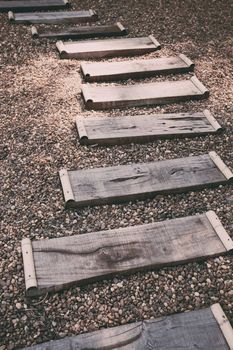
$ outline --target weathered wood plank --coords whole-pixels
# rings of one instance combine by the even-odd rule
[[[81,144],[102,144],[106,145],[115,144],[121,144],[135,142],[146,142],[161,138],[204,135],[210,133],[215,133],[221,130],[221,127],[208,110],[204,110],[203,112],[191,113],[179,113],[163,114],[147,115],[125,116],[106,118],[97,117],[93,118],[86,118],[76,117],[76,125],[79,138]]]
[[[111,350],[115,349],[128,350],[194,350],[198,349],[203,350],[232,350],[232,343],[228,342],[215,317],[211,308],[219,308],[221,316],[221,321],[226,323],[232,335],[232,329],[230,324],[219,303],[209,308],[186,312],[158,318],[110,328],[66,338],[60,340],[48,342],[33,346],[25,349],[30,350],[71,350],[75,349],[80,350]]]
[[[98,37],[118,36],[122,36],[127,34],[127,29],[119,22],[112,25],[96,26],[82,26],[70,28],[59,29],[49,30],[45,30],[37,29],[36,27],[32,27],[32,34],[33,38],[67,39],[78,39]]]
[[[151,224],[98,232],[82,235],[29,242],[29,239],[23,239],[22,245],[27,295],[36,295],[51,291],[56,291],[75,283],[83,284],[120,273],[130,273],[144,269],[157,268],[168,265],[179,264],[225,253],[233,248],[233,242],[222,226],[215,213],[211,211],[201,215],[179,218]],[[32,280],[32,276],[36,276],[36,280]]]
[[[102,109],[138,106],[149,105],[158,105],[162,104],[175,103],[192,99],[203,99],[209,97],[209,92],[199,80],[194,75],[190,80],[169,81],[152,83],[131,85],[111,86],[113,85],[105,86],[97,86],[88,84],[82,85],[81,93],[84,99],[85,105],[88,109],[93,109],[95,110]]]
[[[149,76],[153,76],[161,74],[178,73],[184,73],[189,71],[193,71],[194,67],[194,63],[187,57],[183,54],[173,57],[164,57],[155,59],[147,60],[128,61],[112,62],[106,62],[84,63],[81,64],[81,70],[86,81],[106,81],[133,78],[144,78]]]
[[[11,10],[16,11],[29,11],[40,10],[59,9],[66,8],[70,6],[70,4],[68,0],[13,0],[11,1],[0,1],[0,12],[6,12]]]
[[[69,24],[74,23],[78,23],[92,21],[96,21],[98,18],[97,14],[91,10],[85,10],[81,11],[47,12],[43,13],[39,12],[29,13],[14,13],[10,11],[8,14],[9,21],[12,23],[23,24],[41,23],[46,24],[63,24],[67,23]]]
[[[215,152],[210,152],[209,154],[161,161],[128,165],[89,169],[85,170],[68,171],[64,169],[60,171],[60,177],[64,194],[66,207],[80,207],[84,206],[120,202],[151,197],[157,194],[166,193],[182,192],[190,190],[198,189],[214,185],[227,183],[233,176],[231,172],[216,154]],[[218,165],[214,158],[218,159],[220,164]]]
[[[79,58],[77,59],[112,57],[117,56],[130,55],[134,55],[143,54],[154,51],[161,48],[161,47],[157,40],[151,35],[147,37],[112,39],[96,40],[77,42],[66,42],[58,41],[56,44],[58,50],[61,58]]]

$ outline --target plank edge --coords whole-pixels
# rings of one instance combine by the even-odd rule
[[[217,154],[215,151],[211,151],[210,153],[209,151],[209,156],[216,166],[222,173],[226,178],[228,180],[232,180],[233,178],[233,174],[229,168],[228,167]]]
[[[75,202],[74,199],[74,197],[70,181],[69,176],[67,169],[61,169],[59,172],[60,179],[62,186],[63,193],[65,201],[65,206],[66,208],[70,206],[71,203]]]
[[[31,34],[33,38],[39,38],[39,34],[36,27],[34,26],[32,26],[31,30]]]
[[[66,58],[67,52],[65,49],[65,47],[63,43],[64,42],[60,40],[56,42],[56,47],[59,52],[60,58]]]
[[[13,11],[9,11],[8,14],[8,18],[10,22],[14,22],[15,20],[14,12]]]
[[[76,117],[75,122],[76,122],[76,126],[79,138],[80,144],[87,144],[88,142],[88,137],[86,129],[84,124],[83,119],[82,117]]]
[[[179,55],[179,56],[182,61],[185,62],[192,72],[194,70],[195,64],[194,62],[189,59],[186,55],[182,54]]]
[[[214,304],[210,307],[212,313],[218,324],[227,343],[230,349],[231,350],[233,350],[233,331],[231,325],[222,308],[220,304],[218,303]]]
[[[28,238],[24,238],[21,242],[22,253],[23,259],[24,273],[26,290],[26,294],[30,295],[31,291],[33,294],[33,291],[37,290],[37,283],[35,267],[34,262],[32,244],[30,239]]]
[[[210,223],[221,241],[227,251],[229,251],[233,250],[233,242],[231,238],[223,226],[217,215],[214,211],[211,210],[205,213]]]
[[[209,91],[201,82],[197,77],[195,74],[194,76],[192,76],[190,80],[191,80],[194,85],[198,88],[205,98],[209,97]]]
[[[204,115],[212,126],[216,132],[219,131],[223,130],[222,129],[221,125],[218,122],[213,116],[209,110],[207,109],[206,108],[203,112]]]

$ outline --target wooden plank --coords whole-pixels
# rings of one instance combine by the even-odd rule
[[[232,345],[228,343],[213,314],[211,308],[207,308],[198,310],[176,314],[172,315],[119,326],[100,330],[89,333],[83,334],[54,341],[47,342],[30,347],[25,349],[32,350],[72,350],[74,349],[85,350],[89,349],[94,350],[111,350],[116,349],[123,350],[192,350],[196,349],[205,350],[232,350]],[[212,308],[218,308],[228,324],[231,334],[232,329],[230,324],[220,305],[215,303]]]
[[[93,205],[120,202],[151,197],[157,194],[180,192],[197,189],[220,184],[225,184],[233,178],[233,174],[222,161],[215,152],[210,152],[209,154],[154,162],[90,169],[84,170],[68,171],[63,168],[60,172],[60,177],[64,194],[66,207],[81,207],[89,205]]]
[[[73,11],[47,12],[43,13],[39,12],[29,13],[14,13],[10,11],[8,14],[9,21],[12,23],[23,24],[41,23],[46,24],[53,24],[78,23],[92,21],[96,21],[98,18],[97,14],[91,10],[84,10],[82,11]]]
[[[208,110],[203,110],[205,111],[194,113],[177,113],[165,114],[145,115],[127,116],[111,117],[113,118],[105,117],[86,118],[76,117],[76,125],[79,138],[81,144],[101,144],[105,145],[116,144],[122,144],[134,142],[145,142],[163,138],[204,135],[210,133],[215,133],[220,131],[221,127]]]
[[[135,55],[149,53],[161,48],[161,47],[157,40],[151,35],[147,37],[129,38],[115,39],[93,40],[88,40],[80,42],[66,42],[58,41],[56,44],[58,50],[61,58],[76,58],[80,59],[109,57],[129,55]]]
[[[86,81],[106,81],[133,78],[142,78],[162,74],[179,73],[183,73],[195,70],[194,69],[194,63],[185,55],[182,54],[174,57],[164,57],[155,59],[145,60],[130,61],[112,62],[106,62],[84,63],[81,64],[81,70]]]
[[[32,27],[32,34],[33,38],[65,39],[80,39],[98,37],[118,36],[122,36],[127,34],[127,29],[119,22],[112,25],[96,26],[82,26],[70,28],[57,29],[51,30],[45,30],[37,29],[36,27]]]
[[[225,230],[225,236],[228,240],[226,247],[219,234],[219,230],[224,230],[218,218],[219,225],[216,229],[212,222],[218,216],[212,211],[205,214],[174,219],[156,223],[112,230],[96,232],[83,235],[79,235],[32,242],[27,238],[22,241],[22,248],[25,274],[26,290],[28,295],[38,295],[50,291],[56,291],[75,283],[80,285],[122,273],[130,273],[145,269],[158,268],[169,265],[185,263],[191,261],[203,259],[225,253],[233,249],[233,242]],[[32,276],[36,276],[36,280],[32,280]],[[31,255],[31,261],[27,260]]]
[[[88,109],[93,109],[95,110],[113,108],[138,106],[149,105],[158,105],[171,103],[175,103],[192,99],[203,99],[209,97],[209,92],[199,80],[194,75],[190,80],[168,81],[151,83],[131,85],[111,86],[113,85],[105,86],[99,86],[87,84],[83,85],[82,86],[81,92],[84,99],[85,105]]]
[[[29,11],[40,10],[59,9],[66,8],[70,6],[70,4],[68,0],[13,0],[11,1],[0,1],[0,12],[15,11]]]

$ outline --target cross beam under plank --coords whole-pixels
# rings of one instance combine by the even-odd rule
[[[68,0],[17,0],[13,0],[11,1],[0,1],[0,12],[17,11],[17,12],[28,11],[40,10],[61,9],[66,8],[70,6],[70,4]]]
[[[78,117],[76,119],[76,125],[79,138],[81,144],[94,144],[109,145],[122,144],[134,142],[148,142],[157,139],[175,137],[182,137],[202,135],[219,132],[222,129],[216,120],[208,110],[203,110],[205,111],[194,113],[179,113],[131,116],[107,117],[84,118]]]
[[[81,71],[83,74],[85,80],[91,82],[98,81],[102,81],[121,80],[131,78],[144,78],[149,76],[153,76],[161,74],[179,73],[183,73],[195,70],[194,69],[194,63],[186,56],[182,54],[174,57],[163,57],[154,59],[146,60],[140,60],[113,62],[106,62],[84,63],[81,64]]]
[[[49,30],[45,30],[37,29],[36,27],[32,27],[32,34],[33,38],[66,39],[80,39],[98,37],[118,36],[122,36],[127,34],[127,29],[119,22],[112,25],[96,26],[82,26],[70,28],[59,29]]]
[[[29,13],[14,13],[10,11],[8,14],[9,21],[12,23],[23,24],[41,23],[46,24],[65,24],[78,23],[92,21],[96,21],[98,18],[97,14],[91,10],[85,10],[81,11],[48,12],[42,13],[41,12]]]
[[[233,177],[232,173],[215,152],[210,152],[209,154],[145,163],[139,163],[128,165],[70,171],[63,169],[59,172],[65,201],[65,208],[82,207],[90,205],[108,204],[146,198],[159,194],[183,192],[190,190],[200,189],[209,186],[224,184],[230,181]]]
[[[159,268],[169,265],[185,263],[223,254],[233,249],[233,242],[216,215],[212,210],[204,214],[174,219],[150,224],[97,232],[67,237],[36,241],[31,241],[27,238],[22,240],[22,250],[27,294],[33,296],[53,291],[57,291],[74,284],[83,284],[106,278],[121,273],[131,273],[137,271],[154,268]]]
[[[194,99],[203,99],[209,97],[209,92],[202,83],[198,80],[196,76],[193,76],[190,80],[168,81],[131,85],[111,86],[113,85],[105,86],[97,86],[86,84],[82,86],[81,93],[84,99],[85,105],[88,109],[98,110],[103,109],[149,105],[157,105],[173,103]]]
[[[133,323],[82,334],[57,340],[39,344],[25,349],[26,350],[71,350],[76,349],[83,350],[87,349],[96,350],[123,350],[172,350],[179,349],[189,350],[193,349],[214,350],[229,350],[233,349],[233,331],[230,323],[220,305],[217,302],[208,308],[175,314],[168,316]]]
[[[108,57],[136,55],[152,52],[161,48],[159,42],[151,35],[147,37],[128,38],[116,39],[92,40],[88,40],[80,42],[67,42],[59,41],[55,44],[58,50],[61,58],[78,58],[76,59],[101,58]]]

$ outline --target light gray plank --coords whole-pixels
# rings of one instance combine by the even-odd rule
[[[121,79],[121,80],[131,78],[142,78],[161,74],[178,73],[182,73],[194,70],[194,63],[186,56],[181,54],[181,55],[173,57],[165,57],[154,59],[149,60],[145,60],[112,62],[107,62],[81,63],[81,70],[86,81],[107,81]]]
[[[133,55],[142,54],[154,51],[161,48],[157,40],[151,35],[147,37],[129,38],[115,39],[93,40],[88,40],[80,42],[66,42],[58,41],[56,44],[58,50],[61,58],[76,58],[80,59],[89,58],[98,58],[119,56],[126,55]]]
[[[106,36],[119,36],[127,34],[127,29],[120,23],[118,22],[112,25],[96,26],[81,26],[70,28],[57,29],[51,30],[46,29],[42,30],[35,27],[32,28],[32,36],[35,38],[48,38],[55,39],[53,38],[62,39],[79,39],[97,37]]]
[[[210,308],[176,314],[151,320],[134,323],[101,330],[72,337],[67,337],[61,340],[44,343],[28,348],[28,350],[85,350],[89,349],[94,350],[111,350],[115,349],[126,350],[218,350],[231,350]]]
[[[82,86],[82,94],[85,104],[88,109],[96,109],[94,110],[103,109],[125,107],[148,105],[157,104],[157,105],[162,104],[173,103],[193,99],[201,99],[209,97],[209,92],[199,80],[195,76],[188,80],[170,81],[152,83],[131,85],[113,86],[96,86],[87,84]]]
[[[144,142],[162,138],[204,135],[210,133],[215,133],[221,130],[221,127],[207,109],[206,111],[194,113],[181,113],[163,114],[147,115],[123,116],[108,118],[94,117],[96,118],[85,118],[77,117],[76,122],[77,130],[81,144],[102,144],[106,145],[115,144],[121,144],[135,142]]]
[[[96,21],[98,18],[97,14],[91,10],[85,10],[81,11],[50,12],[40,13],[42,12],[26,13],[17,13],[9,12],[8,16],[10,23],[27,24],[35,23],[54,24],[67,24],[85,22],[92,21]]]
[[[70,4],[68,0],[16,0],[6,1],[2,0],[4,1],[0,1],[0,12],[6,12],[11,10],[14,11],[21,11],[19,12],[26,11],[40,10],[59,9],[66,8],[70,6]]]
[[[213,226],[211,217],[216,217],[213,211],[206,214],[198,215],[158,222],[151,224],[98,232],[75,236],[36,241],[32,242],[32,252],[37,283],[36,289],[31,289],[31,285],[27,284],[26,274],[33,275],[25,264],[34,265],[25,259],[25,253],[23,253],[26,285],[28,295],[58,290],[68,286],[73,283],[81,284],[89,282],[119,273],[130,273],[144,269],[157,268],[168,265],[179,264],[225,253],[233,246],[230,238],[225,231],[225,236],[229,241],[226,247],[221,240],[217,231]],[[217,227],[223,227],[219,221]]]
[[[227,183],[228,179],[226,177],[216,165],[208,154],[203,155],[152,162],[110,167],[71,171],[61,170],[60,174],[63,190],[66,200],[66,207],[78,207],[101,204],[120,202],[151,197],[157,194],[166,193],[182,192],[214,185]],[[68,184],[69,191],[66,190]],[[69,192],[69,196],[67,198],[67,192]]]

